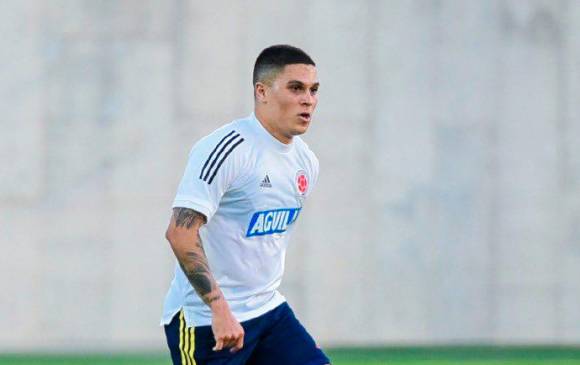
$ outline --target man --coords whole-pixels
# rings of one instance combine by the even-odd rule
[[[317,102],[318,81],[315,63],[303,50],[288,45],[278,45],[264,49],[257,58],[253,72],[255,106],[253,114],[246,118],[233,121],[200,140],[193,148],[173,204],[173,214],[166,235],[178,261],[173,280],[165,301],[163,320],[168,344],[174,364],[322,365],[330,362],[294,315],[283,296],[277,291],[283,272],[286,247],[295,222],[318,177],[318,160],[299,136],[307,131]]]

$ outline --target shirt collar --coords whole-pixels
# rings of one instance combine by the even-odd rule
[[[284,153],[286,153],[292,150],[294,146],[294,139],[288,144],[283,143],[277,139],[268,131],[265,128],[255,115],[255,113],[252,113],[249,118],[251,120],[251,124],[253,128],[256,132],[260,139],[263,140],[266,145],[270,146],[277,151]]]

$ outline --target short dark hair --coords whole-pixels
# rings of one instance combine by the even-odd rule
[[[267,48],[262,51],[257,58],[254,66],[253,75],[253,83],[255,86],[257,82],[261,82],[274,76],[280,72],[286,65],[293,64],[304,64],[317,66],[308,54],[299,48],[288,45],[275,45]]]

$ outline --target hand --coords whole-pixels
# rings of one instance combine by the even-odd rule
[[[244,332],[243,328],[231,312],[226,302],[222,299],[219,303],[212,304],[212,328],[216,344],[212,351],[219,351],[225,348],[231,348],[230,352],[234,353],[243,348]]]

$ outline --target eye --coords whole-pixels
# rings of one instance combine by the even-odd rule
[[[312,94],[315,95],[317,94],[318,90],[318,88],[312,88],[311,91]]]
[[[293,85],[289,87],[291,88],[290,89],[295,92],[301,91],[302,90],[302,86],[298,85]]]

